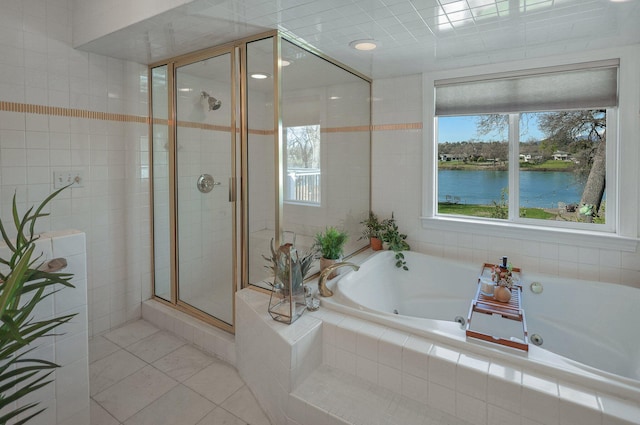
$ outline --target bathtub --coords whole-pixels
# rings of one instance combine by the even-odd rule
[[[541,347],[530,343],[528,352],[502,346],[466,336],[464,327],[456,321],[468,316],[471,301],[475,295],[482,264],[470,264],[412,252],[405,252],[409,272],[396,268],[393,252],[383,251],[371,256],[362,262],[360,271],[344,273],[330,285],[335,296],[321,299],[323,306],[417,335],[483,356],[566,379],[597,391],[607,391],[632,400],[640,400],[640,327],[636,312],[640,305],[640,290],[620,285],[554,277],[523,271],[519,282],[523,286],[522,305],[525,312],[529,337],[539,335],[543,341]],[[538,294],[530,290],[533,282],[542,285],[542,292]]]

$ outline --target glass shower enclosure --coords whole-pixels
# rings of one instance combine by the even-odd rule
[[[180,59],[152,68],[153,193],[154,223],[154,296],[228,330],[233,327],[233,295],[235,291],[236,207],[236,195],[234,189],[236,143],[233,72],[234,65],[234,49],[228,48]]]
[[[230,332],[234,332],[234,293],[239,288],[251,286],[259,290],[268,290],[273,278],[265,259],[284,239],[285,234],[295,234],[299,252],[310,248],[315,234],[328,226],[340,227],[350,234],[345,256],[363,248],[368,241],[360,240],[360,222],[367,217],[370,207],[370,81],[365,77],[334,62],[309,48],[288,40],[275,31],[154,64],[149,67],[153,249],[153,297]]]

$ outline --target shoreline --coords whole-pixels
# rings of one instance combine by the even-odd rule
[[[444,166],[438,165],[438,170],[468,171],[508,171],[508,166],[493,166],[489,165],[485,166],[479,165],[460,165]],[[535,168],[524,167],[519,169],[519,171],[546,172],[573,172],[573,167],[561,168],[549,168],[545,167]]]

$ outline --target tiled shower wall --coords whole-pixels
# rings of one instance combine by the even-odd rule
[[[140,302],[150,294],[148,164],[146,66],[82,52],[71,48],[71,0],[14,0],[3,2],[0,17],[0,215],[3,220],[10,218],[11,200],[15,192],[20,211],[43,200],[53,190],[53,171],[80,171],[83,176],[83,187],[66,190],[52,202],[50,217],[39,220],[38,231],[76,228],[87,234],[87,267],[90,335],[108,330],[140,315]]]
[[[611,282],[640,287],[640,253],[612,249],[581,247],[571,243],[551,243],[496,237],[467,233],[424,229],[421,223],[423,191],[422,175],[423,161],[423,91],[421,74],[405,77],[375,80],[373,84],[373,118],[374,128],[372,140],[372,209],[378,214],[389,217],[393,211],[401,231],[408,233],[408,241],[413,249],[420,252],[482,264],[486,261],[495,261],[499,256],[493,247],[510,256],[511,261],[527,270],[568,277]]]

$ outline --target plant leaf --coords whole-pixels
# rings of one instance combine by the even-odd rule
[[[21,257],[18,263],[9,274],[8,278],[2,286],[2,293],[0,296],[0,316],[4,316],[5,312],[9,306],[15,301],[16,297],[19,299],[20,291],[24,283],[22,278],[27,269],[30,257],[36,245],[31,245],[27,252]]]

